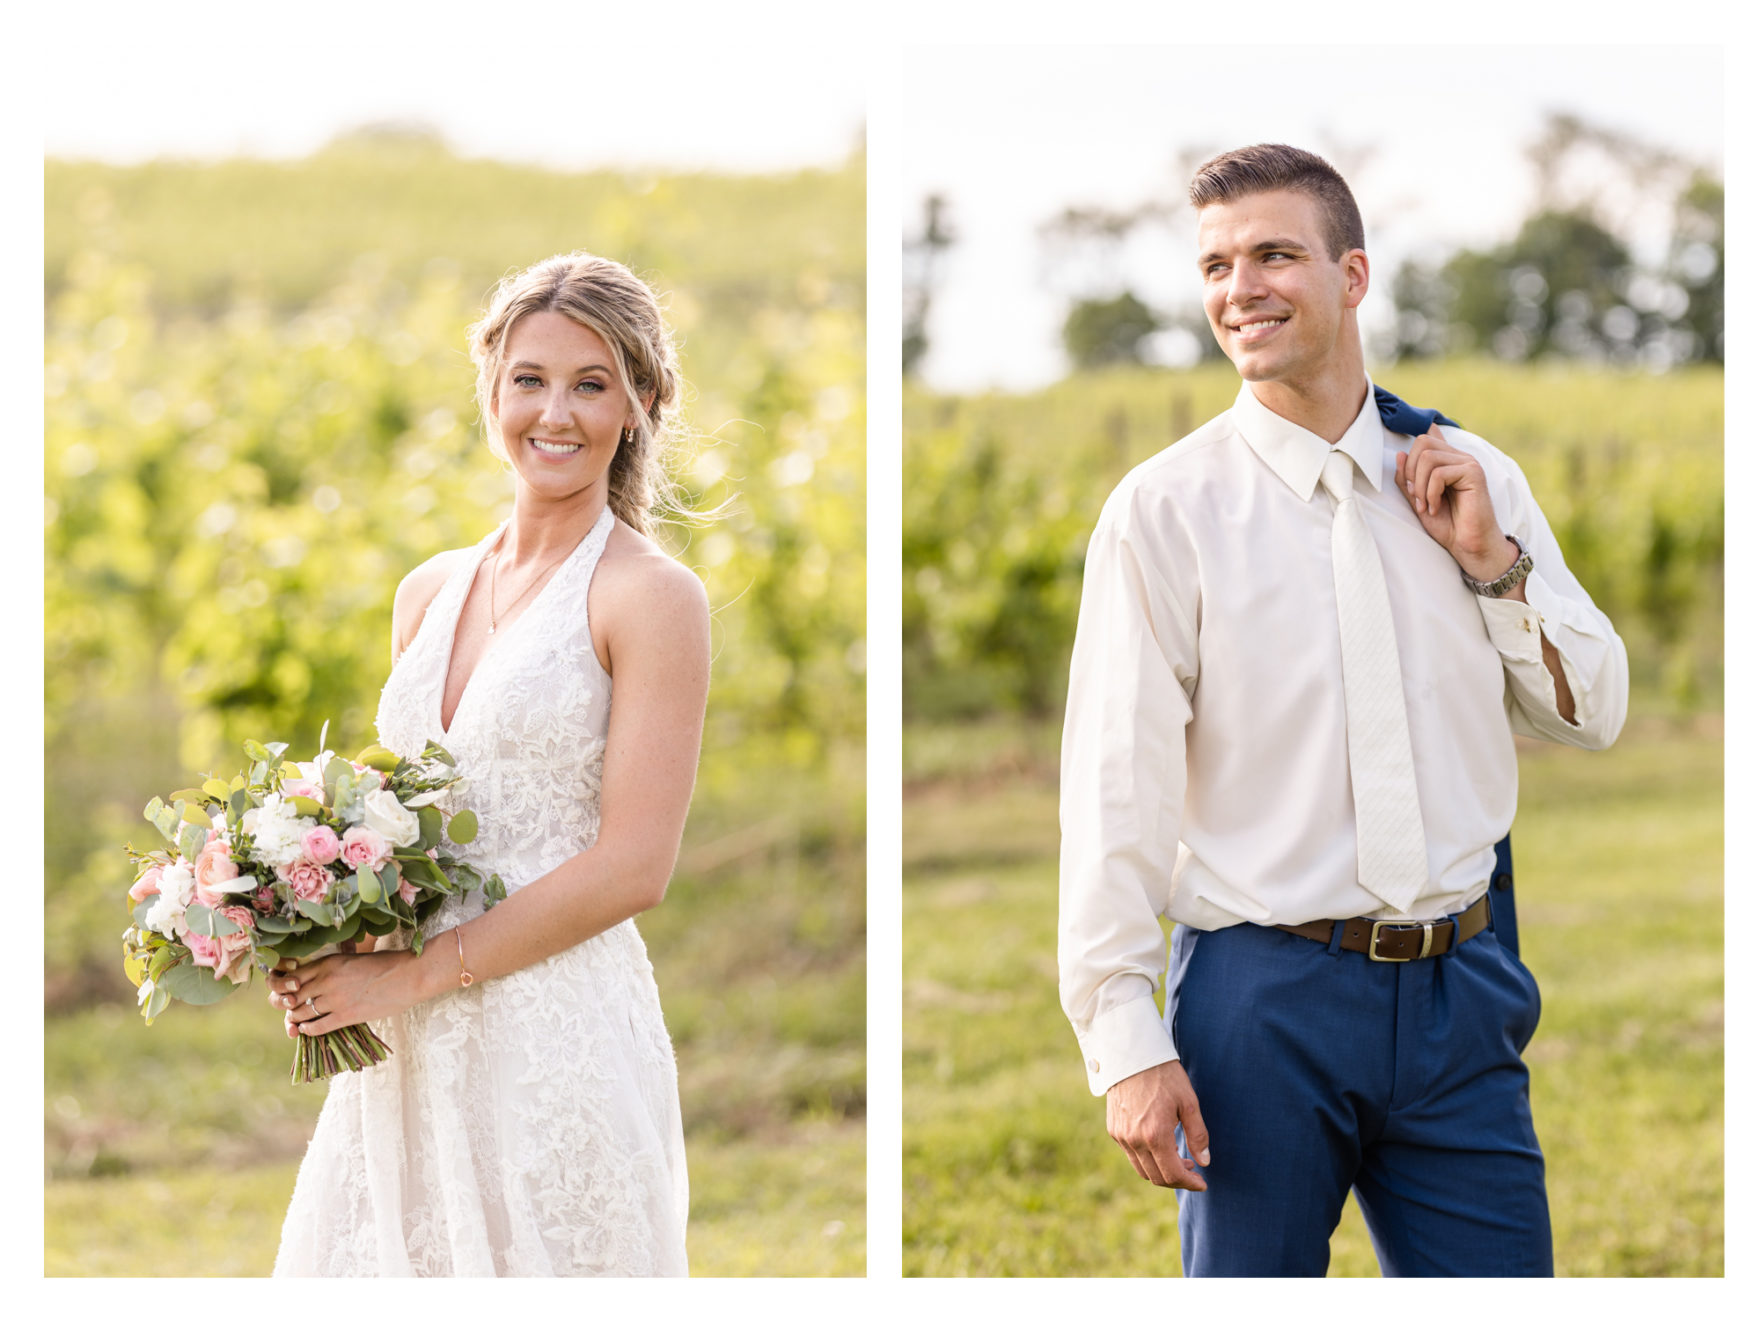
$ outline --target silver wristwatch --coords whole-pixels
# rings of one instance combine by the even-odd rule
[[[1478,595],[1495,598],[1506,596],[1528,577],[1534,566],[1532,557],[1518,538],[1506,534],[1506,540],[1515,546],[1518,552],[1518,558],[1504,574],[1494,580],[1487,582],[1478,581],[1469,576],[1464,569],[1460,569],[1462,580]]]

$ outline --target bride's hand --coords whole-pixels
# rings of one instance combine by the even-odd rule
[[[268,977],[270,1003],[285,1010],[284,1020],[288,1037],[323,1034],[348,1025],[394,1016],[425,998],[409,974],[416,959],[406,951],[356,953],[351,945],[342,945],[342,952],[304,964],[285,959]]]

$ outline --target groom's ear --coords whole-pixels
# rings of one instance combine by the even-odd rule
[[[1369,285],[1369,265],[1366,251],[1358,248],[1348,250],[1338,259],[1345,278],[1345,308],[1354,310],[1365,298]]]

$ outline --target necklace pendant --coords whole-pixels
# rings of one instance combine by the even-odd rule
[[[488,629],[488,635],[492,636],[495,632],[495,626],[492,622]]]

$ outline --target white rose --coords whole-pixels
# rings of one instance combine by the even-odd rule
[[[404,808],[392,791],[381,788],[368,793],[364,801],[364,824],[379,834],[395,847],[409,848],[420,838],[420,825],[417,816]]]

